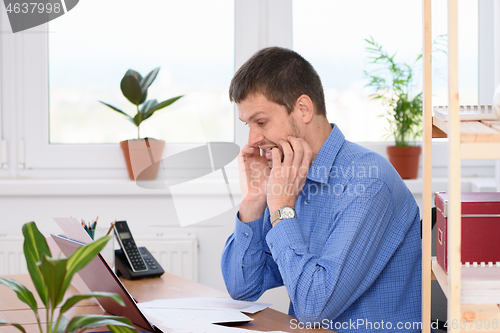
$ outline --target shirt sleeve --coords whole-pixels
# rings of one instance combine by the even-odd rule
[[[267,235],[266,239],[274,260],[277,264],[294,309],[295,314],[301,321],[312,322],[328,318],[333,319],[341,314],[362,295],[374,282],[404,238],[404,231],[393,231],[388,227],[392,214],[391,195],[388,186],[380,180],[366,178],[347,185],[352,187],[363,188],[363,192],[355,195],[342,194],[335,202],[335,208],[328,218],[334,220],[321,255],[317,257],[308,251],[308,243],[302,232],[300,217],[281,220]],[[327,223],[332,222],[319,220],[315,223]]]
[[[267,289],[284,285],[277,266],[273,259],[268,246],[265,240],[265,236],[271,227],[269,220],[268,209],[260,219],[246,223],[240,221],[237,216],[236,221],[235,232],[229,237],[225,245],[221,261],[222,271],[227,290],[233,299],[238,299],[256,301]]]

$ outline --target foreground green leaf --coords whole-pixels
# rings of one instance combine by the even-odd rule
[[[37,264],[42,258],[45,255],[50,257],[51,255],[50,251],[45,239],[36,226],[34,222],[30,222],[23,225],[22,230],[24,237],[24,243],[23,248],[28,270],[40,298],[45,306],[48,307],[48,291],[41,273]]]
[[[49,298],[49,303],[51,306],[51,308],[56,308],[63,298],[65,290],[62,289],[64,280],[66,273],[66,259],[55,259],[45,256],[43,256],[41,263],[38,264],[46,285],[47,287]]]
[[[106,297],[111,299],[122,306],[125,306],[125,304],[121,297],[117,294],[116,293],[102,292],[92,292],[94,293],[90,293],[82,295],[77,295],[72,297],[67,300],[61,308],[60,312],[61,314],[65,312],[78,302],[85,299],[92,298],[92,297],[99,298]]]
[[[136,328],[132,329],[127,327],[121,326],[113,326],[109,325],[111,326],[107,326],[109,330],[113,333],[137,333],[138,331]]]
[[[69,323],[66,330],[66,333],[72,333],[78,330],[82,330],[94,328],[104,326],[120,326],[128,328],[132,330],[132,332],[139,332],[132,324],[129,319],[122,317],[111,316],[101,315],[81,315],[73,318]]]
[[[66,273],[63,284],[61,292],[64,294],[69,286],[74,275],[77,272],[83,268],[93,260],[97,255],[104,247],[111,236],[105,236],[93,242],[80,247],[67,259],[66,266]]]
[[[30,306],[30,307],[37,315],[37,304],[35,299],[31,291],[28,290],[25,286],[14,280],[6,278],[0,278],[0,284],[2,284],[8,287],[16,293],[18,298],[23,302]]]
[[[52,333],[65,333],[66,328],[69,322],[69,320],[63,315],[59,315],[57,321],[53,322],[52,325]],[[57,324],[57,328],[56,326]]]
[[[23,327],[19,324],[15,323],[11,323],[1,320],[0,321],[0,326],[13,326],[20,330],[21,332],[26,333],[26,332]]]

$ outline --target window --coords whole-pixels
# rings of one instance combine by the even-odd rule
[[[166,139],[168,146],[165,151],[167,156],[203,143],[185,127],[191,120],[173,120],[169,118],[196,116],[203,120],[201,127],[206,140],[233,140],[241,146],[247,142],[248,130],[235,116],[227,96],[227,90],[232,73],[257,50],[272,45],[292,47],[313,63],[324,83],[330,120],[336,122],[350,140],[380,142],[385,124],[376,106],[368,100],[362,73],[365,66],[363,39],[371,35],[391,52],[397,51],[405,62],[420,52],[421,34],[421,0],[340,1],[314,0],[204,1],[200,0],[174,1],[147,0],[140,3],[110,0],[105,3],[89,0],[79,3],[72,11],[48,24],[12,35],[4,6],[0,5],[1,47],[0,133],[7,144],[0,145],[0,158],[8,158],[7,170],[0,168],[0,177],[29,177],[80,178],[127,177],[123,159],[117,142],[135,136],[135,127],[96,100],[102,100],[131,112],[133,107],[120,93],[119,82],[127,68],[133,68],[144,74],[159,65],[162,69],[150,92],[150,98],[165,99],[180,94],[186,94],[185,98],[154,116],[159,122],[148,121],[140,131],[145,135]],[[478,31],[478,0],[460,0],[461,29],[460,34],[461,63],[468,75],[460,75],[461,98],[464,103],[477,103],[478,67],[478,34],[494,34],[489,30]],[[442,71],[434,74],[435,103],[446,103],[446,97],[441,102],[438,95],[446,96],[444,80],[446,76],[446,62],[444,58],[435,58],[434,66]],[[446,33],[445,0],[433,0],[434,34]],[[223,117],[209,125],[214,110]],[[375,143],[374,150],[383,151],[384,144]]]
[[[132,115],[136,113],[135,106],[125,99],[120,90],[120,80],[129,68],[137,70],[144,76],[155,67],[161,66],[160,73],[148,92],[148,99],[165,100],[176,95],[186,95],[182,99],[165,109],[158,111],[152,118],[141,125],[141,137],[147,136],[162,139],[169,143],[203,143],[207,141],[234,141],[234,121],[233,108],[227,97],[228,84],[234,71],[234,4],[232,0],[140,1],[110,0],[106,1],[89,0],[79,3],[75,9],[59,19],[49,22],[48,46],[49,58],[49,88],[50,144],[65,144],[116,143],[120,141],[137,137],[137,128],[123,116],[100,104],[98,100],[109,103]]]
[[[308,59],[316,69],[323,82],[327,107],[327,114],[330,122],[336,122],[349,140],[360,142],[373,142],[382,141],[388,125],[385,119],[377,116],[383,112],[382,106],[369,98],[371,91],[363,86],[369,81],[364,78],[363,71],[371,69],[365,49],[368,44],[364,40],[371,36],[390,54],[396,53],[396,61],[412,64],[421,52],[422,38],[422,0],[401,1],[397,0],[380,0],[376,1],[364,0],[340,1],[318,0],[293,0],[293,43],[294,49]],[[476,104],[478,91],[477,14],[478,1],[460,0],[460,86],[461,102],[465,104]],[[447,70],[446,55],[436,52],[433,66],[434,90],[435,94],[433,101],[435,105],[447,105]],[[433,0],[433,35],[436,37],[447,32],[446,0]],[[420,82],[422,77],[417,77],[415,82]],[[417,92],[421,90],[421,84],[417,88]]]

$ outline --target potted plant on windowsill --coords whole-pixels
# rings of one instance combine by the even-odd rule
[[[78,315],[69,320],[63,315],[73,306],[80,301],[95,297],[107,297],[123,306],[126,305],[118,294],[105,292],[97,292],[69,297],[63,303],[64,297],[74,275],[92,261],[104,247],[110,236],[104,237],[78,248],[71,256],[66,259],[53,258],[44,236],[39,231],[33,221],[23,225],[22,231],[24,236],[24,253],[29,273],[40,299],[45,307],[45,324],[41,320],[37,302],[32,292],[15,280],[7,278],[0,278],[0,283],[12,289],[17,295],[20,300],[28,305],[35,315],[36,323],[40,333],[67,333],[82,332],[88,329],[105,326],[114,333],[140,333],[134,327],[128,318],[103,315]],[[0,318],[0,326],[12,326],[25,333],[25,328],[17,323],[11,323],[4,321]]]
[[[417,178],[418,172],[419,157],[421,153],[421,147],[416,145],[416,140],[422,136],[422,92],[415,93],[416,85],[414,81],[413,67],[405,63],[398,63],[394,60],[395,54],[391,56],[371,37],[364,40],[370,45],[365,48],[370,55],[370,61],[380,67],[369,72],[364,71],[365,76],[371,80],[366,86],[376,89],[370,97],[380,100],[387,111],[379,116],[386,118],[389,124],[389,135],[395,139],[395,146],[387,146],[387,152],[391,163],[403,179],[412,179]],[[421,58],[420,54],[413,65],[414,67]]]
[[[132,104],[136,105],[137,112],[133,117],[116,107],[104,102],[100,101],[99,102],[109,107],[113,110],[123,115],[137,127],[137,139],[133,140],[126,140],[119,143],[123,151],[130,180],[150,180],[156,178],[163,151],[166,141],[149,138],[141,138],[140,133],[140,126],[142,122],[148,119],[157,111],[170,105],[183,97],[183,95],[174,97],[158,103],[156,99],[147,100],[148,94],[148,89],[155,79],[161,67],[157,67],[144,77],[135,70],[129,69],[125,74],[121,81],[120,87],[123,94]]]

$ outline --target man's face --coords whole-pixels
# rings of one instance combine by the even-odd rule
[[[245,100],[237,104],[239,118],[248,125],[250,130],[249,134],[248,145],[260,148],[268,161],[268,166],[272,168],[272,157],[271,148],[278,148],[283,160],[283,150],[278,141],[283,140],[288,141],[287,136],[301,137],[296,118],[298,111],[293,111],[289,116],[285,107],[269,100],[263,94],[257,93],[247,97]]]

